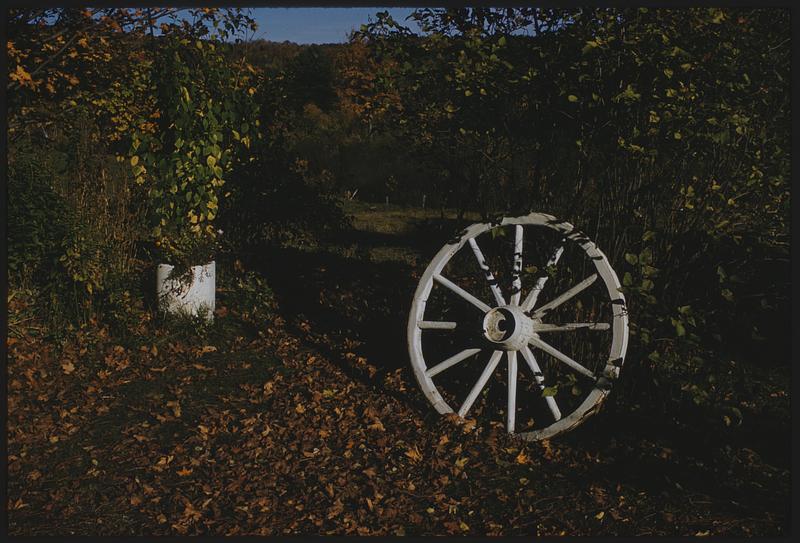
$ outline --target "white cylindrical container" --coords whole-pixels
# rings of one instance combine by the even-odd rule
[[[213,315],[215,308],[215,260],[207,264],[190,267],[190,273],[182,277],[168,277],[175,266],[167,264],[158,264],[156,279],[156,287],[160,308],[168,313],[181,313],[192,316],[204,314],[209,321],[213,319]]]

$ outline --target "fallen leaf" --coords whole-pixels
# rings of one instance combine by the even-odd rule
[[[75,370],[75,366],[74,365],[71,361],[68,361],[63,363],[62,362],[61,366],[65,374],[70,374]]]
[[[404,454],[414,462],[419,462],[423,458],[421,453],[415,445],[413,448],[409,448]]]

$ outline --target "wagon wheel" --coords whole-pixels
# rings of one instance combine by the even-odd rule
[[[621,368],[628,343],[628,316],[619,280],[604,254],[584,235],[570,224],[539,212],[525,216],[505,218],[498,222],[474,224],[440,250],[428,266],[417,287],[412,304],[407,331],[410,358],[418,384],[438,412],[504,419],[507,430],[527,440],[546,439],[577,426],[601,406]],[[505,358],[507,372],[495,371]],[[496,390],[505,402],[489,393],[490,387]]]

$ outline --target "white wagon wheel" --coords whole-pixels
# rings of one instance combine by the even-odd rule
[[[414,295],[407,330],[410,357],[416,379],[434,408],[441,414],[454,413],[464,418],[478,402],[482,413],[505,410],[506,430],[528,440],[546,439],[577,426],[600,407],[621,369],[628,343],[628,320],[625,302],[616,273],[596,244],[568,223],[538,212],[524,216],[504,218],[498,222],[472,224],[438,252],[424,272]],[[505,380],[501,394],[506,396],[505,407],[490,406],[487,386]],[[519,399],[530,404],[533,414],[525,431],[517,430],[517,415],[522,409]],[[539,265],[523,267],[523,247],[532,248],[543,254],[524,257]],[[453,378],[470,366],[481,371],[479,377]],[[553,340],[568,342],[570,355],[561,351]],[[452,391],[442,384],[448,376],[460,389]],[[489,257],[507,253],[506,266]],[[507,372],[494,372],[504,357],[507,363]],[[519,377],[523,378],[528,388],[518,395]],[[528,369],[518,370],[518,352]],[[530,286],[523,284],[534,272],[538,274]],[[495,245],[495,253],[483,252]],[[438,351],[428,344],[443,345]],[[545,303],[537,306],[540,294]],[[591,294],[588,303],[581,301]],[[568,391],[564,386],[574,382]],[[574,271],[564,271],[567,265]]]

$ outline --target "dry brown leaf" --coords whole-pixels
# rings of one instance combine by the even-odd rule
[[[414,463],[421,461],[423,457],[416,445],[412,448],[408,448],[405,453],[406,456],[411,459]]]

